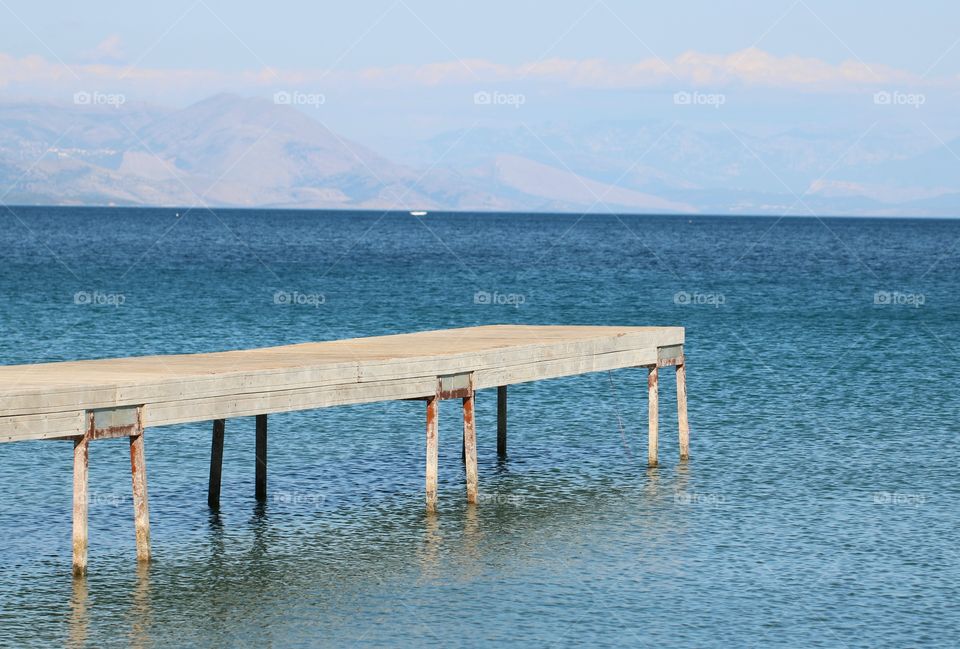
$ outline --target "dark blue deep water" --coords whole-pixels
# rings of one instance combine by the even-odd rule
[[[406,214],[244,211],[15,208],[0,210],[0,362],[10,364],[125,355],[211,351],[490,323],[685,325],[693,459],[678,464],[672,373],[661,379],[661,468],[645,468],[645,370],[635,368],[512,387],[508,460],[496,461],[495,392],[477,395],[481,505],[464,505],[457,403],[441,408],[440,513],[432,518],[423,513],[423,404],[391,402],[271,416],[269,501],[259,508],[254,500],[253,419],[228,421],[221,514],[210,514],[205,501],[211,428],[205,423],[147,430],[154,563],[139,572],[135,565],[128,454],[123,440],[96,442],[91,448],[90,576],[74,583],[70,575],[71,448],[66,442],[0,444],[0,645],[7,646],[520,646],[871,647],[958,646],[960,636],[960,220],[940,220],[431,214],[419,220]],[[476,292],[490,292],[492,303],[476,304]]]

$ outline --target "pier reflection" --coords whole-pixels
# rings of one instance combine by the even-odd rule
[[[151,563],[141,562],[137,566],[136,579],[131,598],[130,617],[132,624],[130,642],[130,646],[136,648],[151,646],[150,631],[152,624],[152,610],[150,576]]]
[[[435,511],[425,511],[423,525],[423,542],[419,551],[420,575],[420,581],[430,581],[438,577],[440,573],[439,567],[443,538],[440,527],[439,514]]]
[[[482,541],[483,537],[482,518],[479,511],[479,506],[475,504],[467,504],[462,525],[462,543],[455,555],[458,559],[457,575],[463,580],[468,580],[479,576],[483,570],[484,555]]]
[[[86,647],[89,628],[89,616],[87,608],[88,596],[88,587],[87,578],[82,576],[72,578],[72,594],[70,603],[71,611],[68,632],[68,647]]]

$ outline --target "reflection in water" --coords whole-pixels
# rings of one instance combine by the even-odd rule
[[[251,566],[259,566],[261,562],[266,558],[268,551],[268,540],[269,524],[267,512],[267,506],[265,501],[258,501],[255,506],[250,521],[251,527],[253,534],[253,543],[250,553]]]
[[[482,572],[483,561],[482,542],[483,535],[478,504],[467,504],[464,517],[462,544],[457,555],[461,560],[457,571],[459,578],[466,580],[479,576]]]
[[[214,511],[209,514],[208,522],[210,533],[211,555],[211,564],[215,566],[222,564],[225,556],[225,535],[224,524],[219,511]]]
[[[130,616],[132,622],[130,647],[145,647],[151,645],[150,636],[150,630],[152,623],[152,617],[150,583],[150,576],[151,562],[139,562],[137,566],[136,581],[132,594]]]
[[[431,581],[437,578],[439,574],[440,553],[442,546],[442,535],[440,531],[439,514],[435,511],[424,511],[424,540],[419,552],[420,558],[420,568],[421,574],[418,581],[422,583]]]
[[[86,647],[89,623],[89,618],[87,608],[88,590],[87,577],[74,577],[72,582],[71,612],[69,626],[68,647]]]
[[[410,515],[408,499],[378,509],[377,516],[359,520],[357,508],[322,512],[322,526],[310,525],[302,536],[288,534],[289,515],[264,503],[250,504],[244,522],[215,512],[203,512],[206,542],[193,562],[152,573],[149,566],[138,566],[136,583],[126,578],[121,608],[127,644],[137,647],[161,643],[171,635],[165,620],[194,616],[193,611],[204,610],[205,619],[196,622],[208,635],[209,645],[227,646],[251,633],[250,620],[257,619],[256,634],[262,640],[281,639],[278,630],[287,629],[290,617],[308,611],[314,625],[346,631],[355,607],[372,606],[366,596],[398,575],[411,575],[419,588],[482,587],[484,574],[494,566],[509,565],[510,574],[539,574],[544,570],[581,570],[580,562],[555,560],[550,548],[562,544],[590,548],[596,541],[595,533],[612,519],[632,530],[620,549],[632,549],[634,567],[648,580],[651,575],[680,574],[683,565],[663,556],[665,548],[675,546],[678,534],[688,527],[697,510],[675,506],[675,494],[692,490],[695,466],[681,464],[653,469],[624,466],[628,479],[621,484],[634,497],[627,499],[603,479],[569,498],[569,471],[543,472],[517,480],[508,476],[489,478],[479,506],[456,501],[463,493],[449,493],[447,505],[441,512]],[[74,586],[73,613],[70,619],[70,646],[82,647],[98,638],[98,616],[88,617],[86,582],[80,579]],[[390,543],[380,543],[382,524],[392,524]],[[174,574],[181,594],[174,596],[167,585]],[[674,511],[671,517],[662,516],[664,509]],[[505,546],[519,551],[503,553]]]
[[[689,491],[689,487],[692,475],[693,468],[688,461],[680,461],[676,466],[675,472],[676,474],[676,478],[674,482],[674,488],[676,492],[685,492]]]
[[[661,467],[646,467],[646,480],[642,489],[643,496],[651,502],[656,502],[660,493]]]

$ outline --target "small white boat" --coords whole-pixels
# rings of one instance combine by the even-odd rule
[[[424,216],[428,214],[428,212],[426,211],[409,211],[410,215],[415,216]]]

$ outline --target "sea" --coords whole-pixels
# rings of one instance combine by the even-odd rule
[[[397,401],[270,415],[268,500],[254,498],[254,420],[227,420],[221,510],[212,512],[206,502],[211,432],[209,421],[146,430],[153,562],[137,568],[128,453],[124,440],[97,441],[90,448],[89,575],[71,577],[72,446],[63,440],[0,444],[0,647],[544,647],[957,647],[960,636],[960,219],[478,213],[104,208],[10,206],[0,209],[0,364],[17,364],[137,355],[195,353],[497,323],[684,326],[692,457],[679,462],[673,371],[661,370],[660,467],[646,467],[646,369],[627,369],[511,386],[507,458],[496,455],[496,390],[477,394],[480,504],[465,504],[458,401],[440,404],[439,513],[428,516],[424,506],[424,409],[421,401]]]

